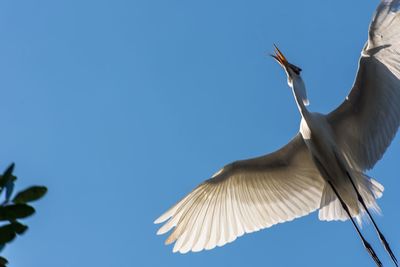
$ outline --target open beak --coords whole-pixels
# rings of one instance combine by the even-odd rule
[[[275,54],[273,55],[271,54],[272,57],[281,65],[283,66],[281,67],[287,68],[288,66],[288,62],[282,53],[274,43],[275,52],[274,50]]]

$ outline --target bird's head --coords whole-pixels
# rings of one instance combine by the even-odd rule
[[[275,51],[274,55],[270,55],[283,67],[287,75],[287,80],[288,84],[301,98],[303,102],[306,107],[309,103],[306,93],[304,83],[301,77],[301,73],[302,69],[301,68],[290,63],[288,61],[276,45],[274,45],[275,49]]]
[[[288,82],[289,86],[293,86],[292,85],[293,80],[299,77],[302,70],[302,69],[288,62],[284,55],[282,53],[278,48],[276,45],[274,45],[275,49],[273,56],[272,54],[271,56],[282,66],[286,73],[288,78]]]

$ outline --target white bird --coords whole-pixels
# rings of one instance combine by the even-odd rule
[[[362,51],[357,75],[353,87],[346,99],[337,109],[326,115],[309,111],[305,85],[300,74],[301,69],[288,62],[281,52],[276,48],[274,57],[284,69],[302,118],[299,133],[286,145],[277,151],[261,157],[233,162],[224,167],[190,193],[156,220],[155,223],[165,223],[156,234],[163,234],[174,228],[165,244],[175,243],[173,251],[182,253],[212,249],[233,241],[245,233],[249,233],[300,217],[319,209],[319,219],[325,221],[350,219],[361,239],[363,244],[378,266],[383,266],[369,243],[364,238],[353,218],[359,219],[364,215],[368,215],[374,226],[380,239],[395,265],[398,266],[397,260],[389,245],[374,221],[368,209],[380,211],[375,199],[382,196],[383,186],[375,180],[367,176],[364,172],[372,168],[382,156],[394,137],[400,124],[400,0],[383,0],[379,5],[370,25],[368,39]]]

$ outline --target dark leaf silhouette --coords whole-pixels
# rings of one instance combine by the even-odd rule
[[[16,203],[24,203],[31,202],[37,200],[41,198],[46,194],[47,190],[47,188],[43,186],[33,186],[20,192],[14,197],[13,202]]]
[[[15,166],[12,162],[0,177],[0,195],[5,188],[5,194],[4,201],[0,201],[0,221],[4,221],[5,224],[0,226],[0,251],[2,251],[6,245],[8,243],[14,240],[16,236],[24,234],[29,227],[16,220],[26,218],[35,213],[35,209],[26,203],[40,199],[46,194],[47,188],[43,186],[32,186],[17,193],[13,199],[13,203],[9,203],[13,194],[14,186],[14,182],[16,181],[17,177],[12,174]],[[8,261],[4,257],[0,257],[0,267],[6,267]]]
[[[6,183],[5,188],[6,190],[5,203],[8,203],[12,195],[14,188],[14,180],[10,180]]]
[[[0,267],[5,267],[8,262],[7,259],[6,259],[2,257],[0,257]]]
[[[16,236],[16,234],[13,226],[11,225],[13,224],[6,224],[8,225],[1,226],[0,229],[0,244],[4,244],[12,241]]]
[[[16,180],[16,176],[12,175],[12,173],[14,169],[15,164],[13,162],[5,171],[0,177],[0,191],[1,193],[3,189],[6,188],[6,198],[5,202],[8,202],[12,194],[14,187],[14,181]]]
[[[12,173],[14,169],[15,165],[13,162],[4,172],[1,176],[0,181],[0,187],[4,187],[8,181],[13,179],[14,175],[13,177]]]
[[[28,229],[28,226],[25,225],[17,221],[15,221],[11,223],[12,226],[16,234],[21,235]]]
[[[0,221],[3,220],[7,220],[12,221],[18,219],[25,218],[32,215],[35,211],[34,208],[26,204],[11,204],[13,205],[4,206],[0,206]]]

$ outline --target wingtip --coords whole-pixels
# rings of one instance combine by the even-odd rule
[[[155,224],[159,224],[164,222],[168,220],[170,217],[171,219],[172,214],[171,213],[171,209],[167,211],[160,216],[156,219],[155,219],[153,223]]]
[[[163,222],[161,219],[162,216],[159,217],[153,221],[153,224],[159,224]]]

